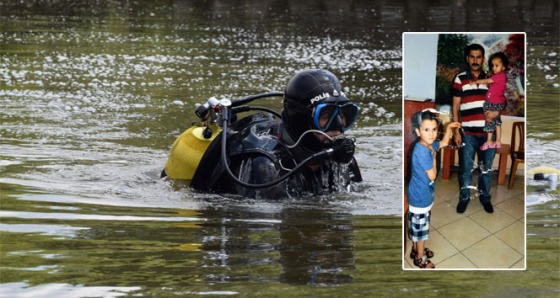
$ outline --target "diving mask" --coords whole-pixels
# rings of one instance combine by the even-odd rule
[[[357,105],[350,102],[347,102],[341,105],[333,103],[320,103],[314,108],[312,113],[313,123],[316,129],[324,132],[332,130],[339,130],[343,132],[349,129],[356,121],[359,109]]]

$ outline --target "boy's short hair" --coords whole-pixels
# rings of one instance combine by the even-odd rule
[[[419,129],[423,120],[434,120],[439,124],[438,118],[437,118],[435,114],[429,111],[420,111],[422,112],[418,112],[413,115],[411,121],[411,126],[412,132],[415,136],[415,129]]]

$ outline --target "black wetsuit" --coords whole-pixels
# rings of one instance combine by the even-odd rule
[[[353,157],[349,163],[343,164],[328,159],[322,160],[320,168],[315,171],[306,166],[302,167],[288,179],[274,186],[261,189],[248,188],[240,185],[226,172],[221,157],[221,144],[222,132],[212,143],[203,157],[191,183],[192,187],[198,190],[237,194],[244,197],[255,198],[277,199],[291,197],[300,197],[308,195],[320,195],[337,191],[347,190],[352,182],[361,182],[361,176],[358,166]],[[231,170],[241,181],[252,184],[262,184],[272,181],[293,169],[300,160],[294,156],[294,150],[287,147],[283,138],[283,132],[282,122],[264,114],[258,113],[246,117],[233,123],[227,135],[228,153],[228,163]]]

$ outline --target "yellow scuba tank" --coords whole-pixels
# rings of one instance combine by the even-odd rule
[[[215,124],[211,124],[209,127],[212,132],[211,138],[205,138],[203,134],[206,127],[202,126],[193,126],[182,133],[175,141],[171,149],[168,161],[166,162],[165,169],[167,176],[173,179],[192,180],[193,177],[206,150],[210,144],[220,132],[220,128]]]

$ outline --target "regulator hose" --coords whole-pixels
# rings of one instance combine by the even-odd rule
[[[229,117],[229,107],[225,107],[222,114],[223,125],[222,136],[222,151],[222,158],[221,158],[227,173],[236,183],[244,187],[254,189],[260,189],[269,187],[274,186],[282,182],[293,175],[302,167],[308,162],[315,158],[322,157],[330,155],[334,152],[334,148],[329,148],[325,150],[316,153],[303,160],[287,173],[280,177],[272,181],[266,183],[260,184],[252,184],[242,181],[234,175],[229,166],[227,162],[227,133]]]

